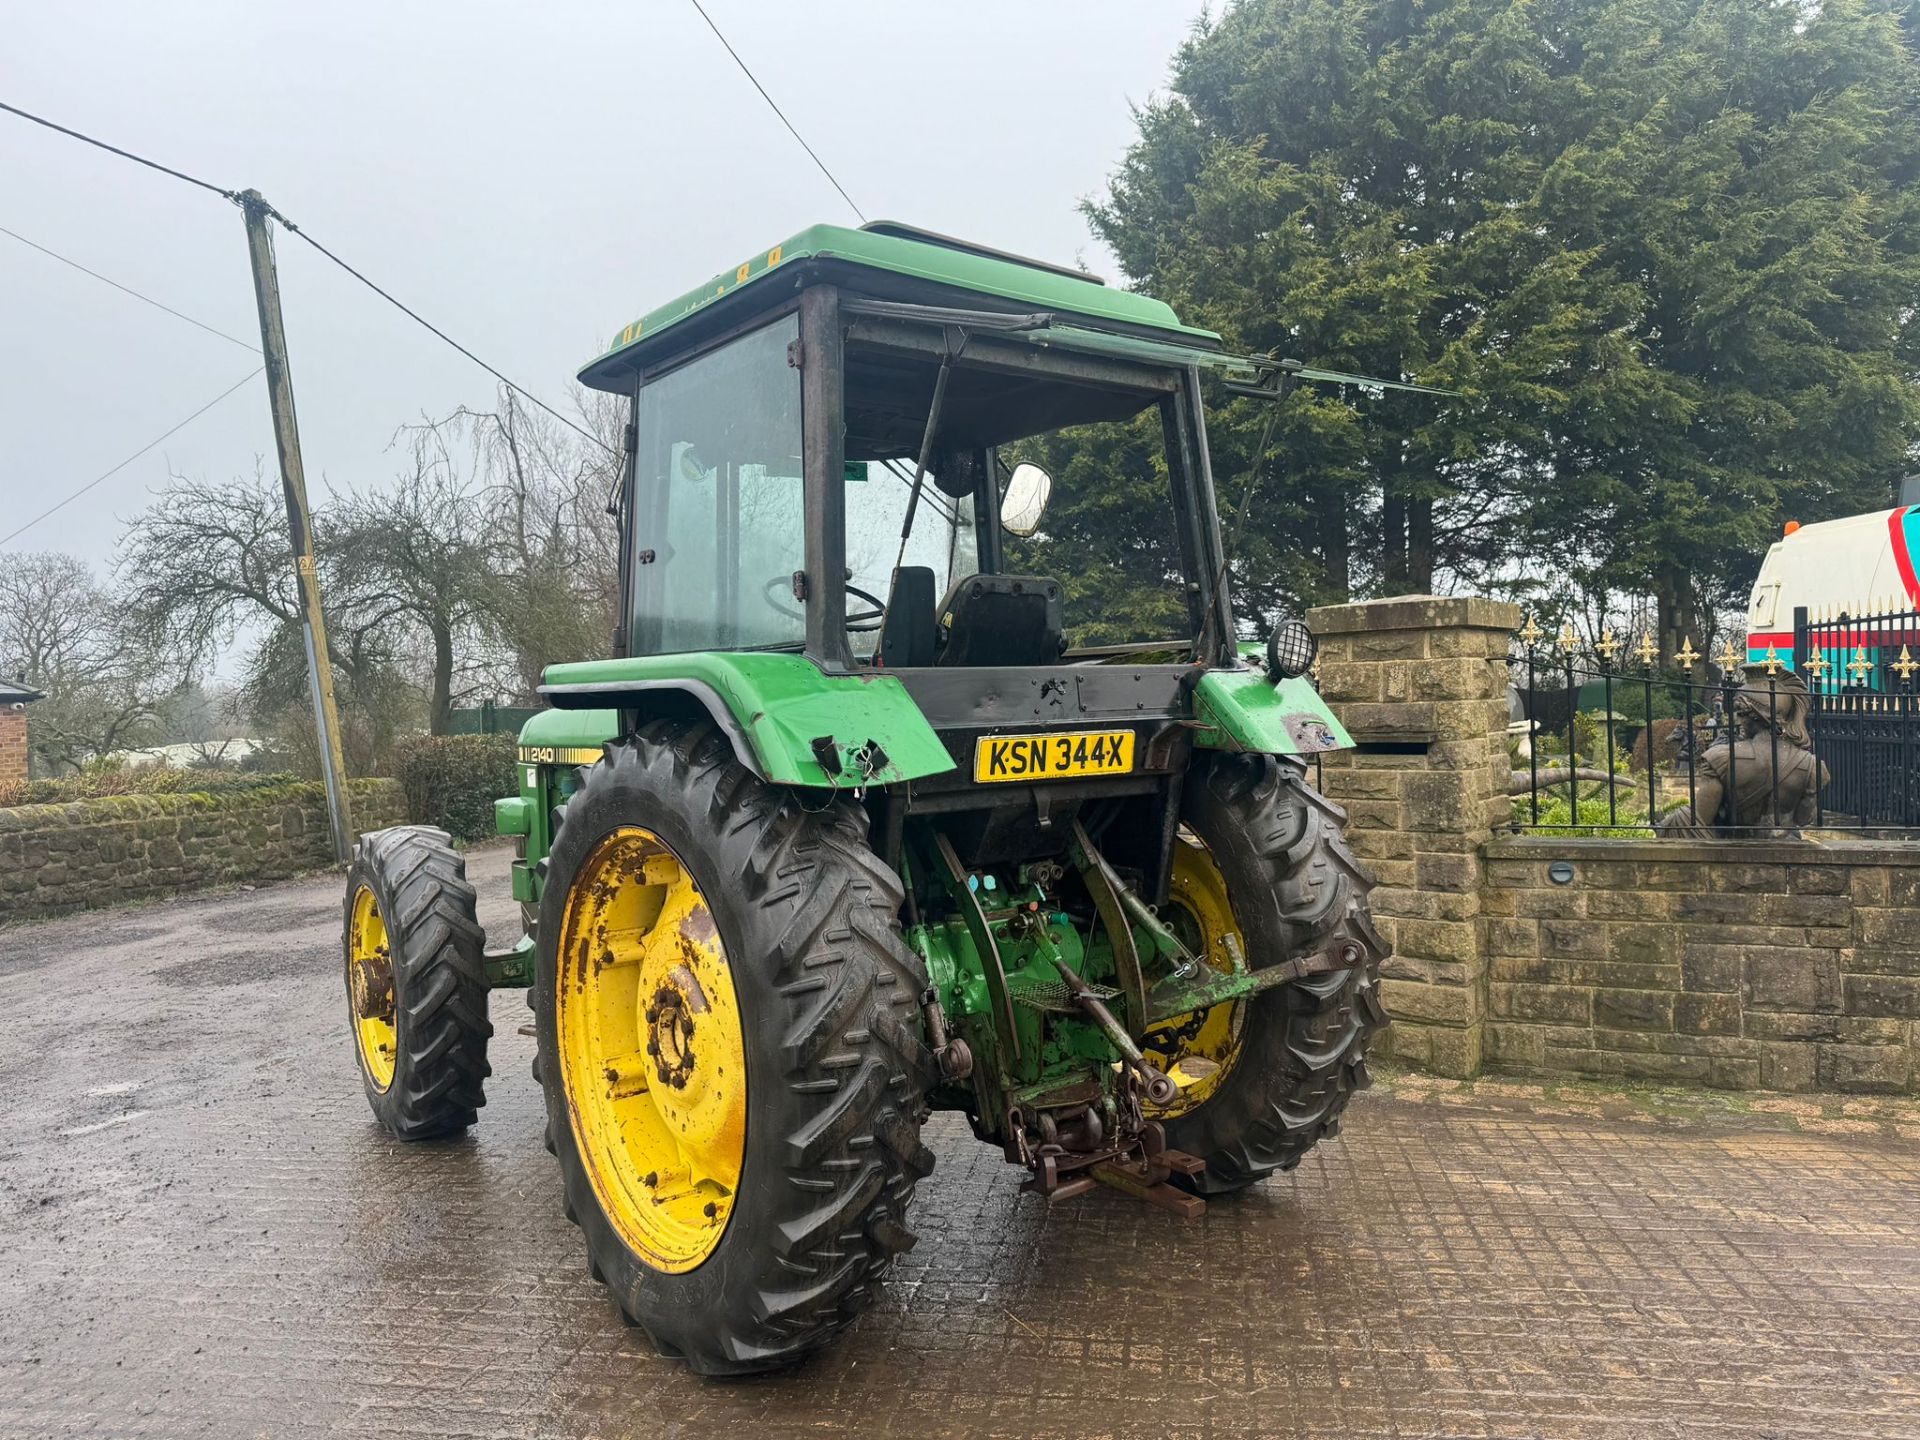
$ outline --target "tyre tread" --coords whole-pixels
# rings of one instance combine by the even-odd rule
[[[771,1018],[783,1073],[769,1077],[783,1114],[798,1115],[772,1148],[785,1181],[757,1188],[752,1203],[774,1206],[773,1242],[742,1313],[676,1317],[673,1331],[615,1295],[625,1314],[664,1353],[678,1353],[697,1374],[740,1374],[788,1365],[828,1341],[871,1301],[891,1260],[914,1243],[905,1219],[917,1181],[931,1169],[932,1155],[918,1140],[927,1076],[937,1072],[912,1013],[926,979],[899,931],[902,885],[868,845],[865,814],[847,799],[810,812],[793,793],[760,782],[738,763],[728,742],[708,725],[657,721],[607,749],[606,759],[585,773],[576,802],[601,786],[639,780],[653,797],[671,796],[710,844],[702,859],[748,900],[757,928],[741,949],[764,959],[772,991],[790,1006],[784,1017]],[[582,1225],[589,1247],[619,1243],[605,1225]],[[546,1066],[551,1115],[559,1067]],[[586,1183],[565,1166],[567,1188]],[[571,1199],[576,1210],[591,1202],[590,1192]]]
[[[1365,1057],[1372,1038],[1387,1021],[1378,996],[1379,967],[1388,950],[1371,921],[1367,900],[1374,879],[1354,854],[1342,830],[1346,812],[1310,787],[1298,765],[1259,755],[1217,755],[1205,776],[1211,808],[1230,826],[1248,837],[1260,884],[1269,890],[1299,954],[1344,937],[1358,945],[1365,957],[1357,967],[1295,982],[1271,994],[1286,1006],[1279,1064],[1270,1066],[1257,1100],[1236,1132],[1206,1156],[1207,1170],[1187,1184],[1203,1195],[1239,1190],[1272,1173],[1294,1169],[1313,1146],[1338,1133],[1340,1119],[1354,1094],[1370,1085]]]

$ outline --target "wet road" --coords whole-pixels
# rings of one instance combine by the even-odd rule
[[[373,1127],[351,1059],[338,972],[338,887],[329,879],[0,929],[0,1436],[673,1436],[719,1434],[1282,1436],[1920,1436],[1920,1147],[1894,1136],[1775,1133],[1738,1117],[1671,1128],[1535,1110],[1363,1095],[1346,1130],[1299,1169],[1188,1224],[1100,1195],[1048,1213],[961,1125],[937,1118],[931,1138],[941,1160],[912,1215],[922,1243],[896,1267],[888,1295],[838,1346],[793,1374],[726,1384],[700,1382],[635,1341],[588,1278],[541,1136],[521,995],[495,996],[495,1075],[478,1131],[462,1142],[402,1148]],[[510,926],[503,850],[475,857],[490,925]]]

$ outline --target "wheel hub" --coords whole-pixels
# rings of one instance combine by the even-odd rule
[[[1248,1002],[1236,999],[1163,1021],[1147,1032],[1140,1047],[1179,1087],[1179,1094],[1167,1106],[1146,1106],[1148,1114],[1165,1121],[1194,1110],[1219,1088],[1237,1057]],[[1244,971],[1246,951],[1218,865],[1207,850],[1184,831],[1176,844],[1171,880],[1167,925],[1190,950],[1203,958],[1211,968],[1225,972]]]
[[[385,1092],[393,1082],[397,1052],[396,1013],[392,957],[386,923],[372,889],[362,884],[354,893],[348,934],[347,979],[357,1047],[364,1067],[375,1088]]]
[[[690,1008],[680,991],[670,986],[660,986],[645,1013],[649,1036],[647,1049],[655,1064],[655,1072],[661,1084],[684,1090],[695,1068],[693,1045],[694,1029]]]
[[[560,1072],[577,1148],[603,1208],[625,1242],[655,1268],[675,1273],[693,1269],[711,1255],[726,1227],[743,1168],[747,1101],[744,1037],[727,955],[705,895],[678,855],[650,830],[625,826],[604,838],[583,863],[569,891],[559,944],[554,997]]]
[[[361,1019],[384,1019],[390,1024],[394,1013],[393,973],[391,959],[384,946],[373,956],[353,961],[349,973],[352,998],[356,1016]]]

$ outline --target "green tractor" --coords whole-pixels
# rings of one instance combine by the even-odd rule
[[[550,1148],[594,1275],[655,1346],[707,1375],[783,1366],[825,1343],[871,1300],[894,1257],[913,1245],[911,1201],[935,1161],[920,1132],[932,1109],[956,1110],[1052,1204],[1105,1185],[1182,1215],[1296,1163],[1339,1124],[1382,1016],[1368,876],[1342,839],[1343,814],[1308,783],[1312,756],[1351,743],[1308,679],[1315,642],[1299,620],[1277,624],[1264,645],[1237,640],[1201,404],[1202,371],[1267,397],[1308,372],[1291,362],[1239,357],[1156,301],[1080,274],[894,224],[811,228],[626,327],[581,380],[632,399],[618,503],[623,611],[609,660],[552,665],[519,743],[520,793],[497,802],[526,933],[514,950],[487,955],[462,863],[441,832],[410,826],[365,836],[347,880],[345,965],[358,1060],[378,1120],[407,1140],[461,1131],[483,1103],[490,987],[528,987]],[[1046,553],[1051,477],[1025,455],[1061,428],[1120,424],[1163,493],[1175,634],[1076,646],[1066,584],[1016,562]]]

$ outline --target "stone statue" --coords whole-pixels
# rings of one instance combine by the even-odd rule
[[[1657,823],[1658,834],[1679,838],[1706,839],[1751,833],[1757,827],[1795,828],[1811,824],[1817,815],[1817,795],[1830,776],[1814,752],[1808,724],[1812,701],[1803,679],[1792,671],[1770,675],[1764,665],[1747,665],[1745,681],[1733,697],[1731,726],[1694,760],[1694,803],[1673,812]]]

